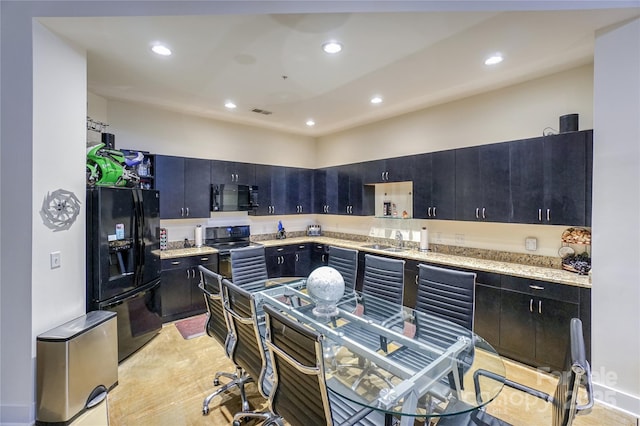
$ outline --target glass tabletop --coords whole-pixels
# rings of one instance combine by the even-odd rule
[[[505,376],[505,365],[498,353],[481,337],[455,323],[403,306],[396,306],[370,295],[354,293],[338,302],[338,313],[333,316],[317,316],[312,309],[316,306],[304,289],[304,280],[296,280],[289,285],[265,286],[255,294],[258,307],[265,302],[280,309],[323,335],[323,365],[328,389],[360,405],[403,418],[445,416],[477,409],[495,399],[502,389]],[[384,314],[374,307],[384,306]]]

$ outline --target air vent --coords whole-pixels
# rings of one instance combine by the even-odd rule
[[[253,112],[265,115],[270,115],[273,113],[270,111],[257,108],[255,108],[251,110]]]

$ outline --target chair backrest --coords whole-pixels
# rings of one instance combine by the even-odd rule
[[[274,385],[269,399],[271,411],[284,419],[293,426],[326,425],[331,425],[331,411],[323,369],[321,335],[316,331],[303,326],[265,303],[264,308],[267,324],[267,344],[271,357],[274,373]]]
[[[419,264],[418,285],[416,310],[448,320],[464,327],[473,332],[473,327],[476,273],[466,272],[423,264]]]
[[[208,313],[208,318],[206,326],[207,334],[215,339],[227,349],[229,330],[227,321],[223,306],[221,292],[221,282],[223,277],[219,274],[210,270],[203,265],[199,265],[200,279],[199,288],[203,291]]]
[[[329,253],[328,266],[332,267],[339,271],[343,278],[345,283],[345,294],[352,293],[355,289],[357,273],[358,255],[358,251],[353,249],[341,248],[343,247],[329,246]]]
[[[403,302],[404,280],[404,260],[388,258],[367,254],[365,254],[365,262],[362,294],[376,296],[376,301],[364,301],[364,309],[366,314],[376,319],[385,319],[398,312],[398,307],[401,307]]]
[[[249,246],[230,250],[231,267],[232,279],[233,283],[241,287],[245,284],[256,281],[262,280],[266,280],[268,277],[266,262],[265,250],[264,246]]]
[[[229,324],[233,342],[230,352],[230,357],[234,364],[245,370],[247,374],[255,380],[262,395],[268,397],[271,385],[269,378],[270,362],[267,357],[265,347],[260,333],[255,301],[251,294],[227,279],[223,279],[221,283],[224,308],[228,316]]]
[[[581,320],[577,318],[573,318],[570,323],[570,340],[565,361],[565,369],[560,375],[553,399],[553,415],[552,424],[555,426],[568,426],[572,424],[576,414],[580,413],[585,414],[589,412],[593,405],[593,394],[590,367],[586,359],[586,353],[584,341],[582,324]],[[589,402],[585,405],[578,406],[577,401],[579,388],[581,384],[585,385]]]

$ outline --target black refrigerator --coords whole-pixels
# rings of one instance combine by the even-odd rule
[[[87,189],[86,205],[87,209],[87,312],[95,310],[109,310],[117,313],[118,349],[118,360],[122,361],[153,338],[162,327],[160,296],[160,275],[161,269],[159,239],[159,191],[153,190],[101,187]]]

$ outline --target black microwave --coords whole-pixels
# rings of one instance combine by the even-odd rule
[[[211,187],[211,211],[252,211],[258,207],[258,186],[235,184],[213,184]]]

